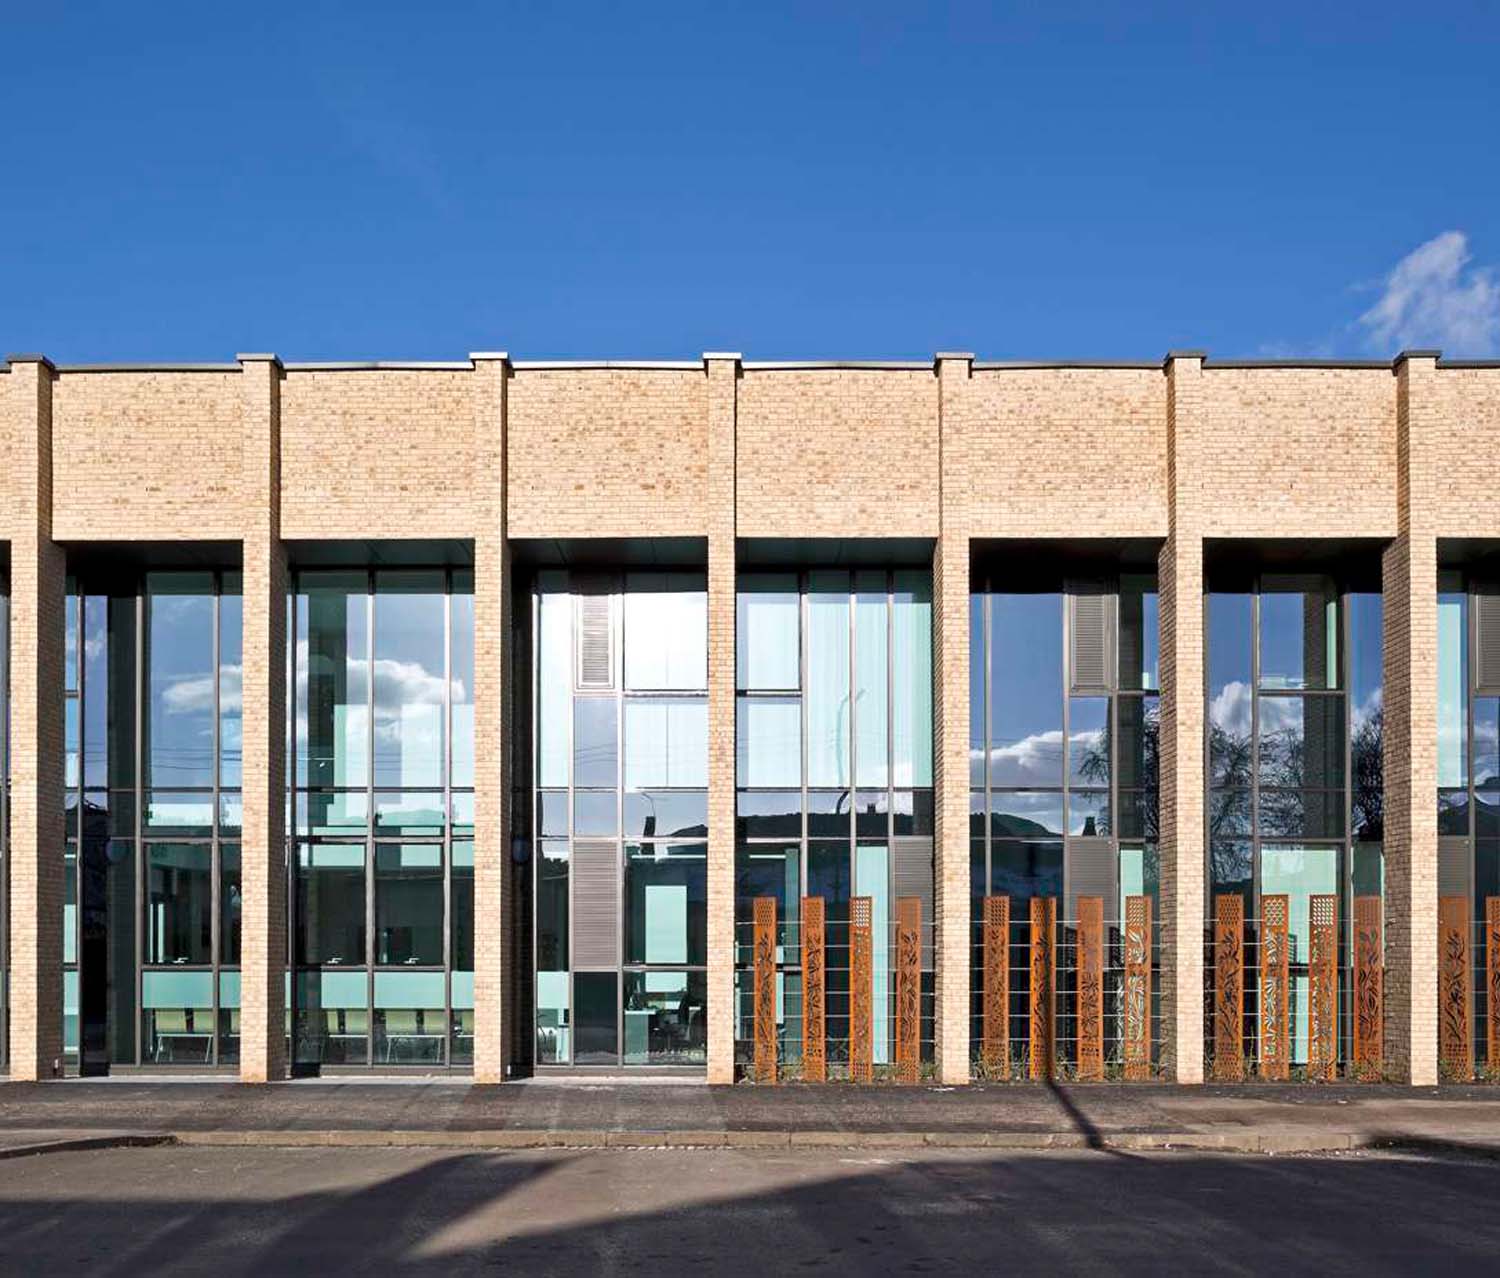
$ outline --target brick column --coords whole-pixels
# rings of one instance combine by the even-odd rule
[[[1160,913],[1162,924],[1162,990],[1163,1057],[1169,1076],[1184,1084],[1204,1081],[1204,931],[1206,915],[1205,762],[1204,571],[1201,503],[1195,485],[1201,475],[1204,403],[1202,353],[1180,352],[1166,357],[1170,534],[1159,555],[1160,679]]]
[[[475,544],[475,711],[475,835],[474,839],[475,999],[474,1080],[478,1083],[502,1083],[513,1057],[517,931],[511,913],[513,882],[510,818],[509,728],[511,663],[508,546],[506,536],[506,417],[509,364],[505,353],[473,353],[476,380],[474,438],[478,461],[470,480],[480,489]]]
[[[264,1083],[284,1078],[288,1070],[285,983],[287,948],[287,832],[285,827],[287,678],[286,626],[288,569],[280,534],[280,470],[279,465],[281,364],[274,355],[239,355],[242,373],[243,551],[242,764],[243,826],[241,839],[242,913],[240,1078],[243,1082]]]
[[[0,394],[8,410],[17,507],[12,511],[14,534],[11,544],[10,756],[11,849],[9,895],[10,945],[10,1078],[20,1081],[58,1077],[62,1071],[62,941],[64,821],[63,698],[65,555],[52,540],[52,364],[40,355],[11,355],[7,386]]]
[[[708,1083],[734,1082],[735,677],[736,587],[736,413],[740,355],[733,353],[706,353],[704,357],[708,386],[708,657],[709,769],[707,941],[708,945],[707,1010]]]
[[[971,540],[968,496],[972,479],[968,466],[958,402],[971,376],[972,354],[938,354],[937,359],[941,489],[941,529],[933,559],[935,859],[934,876],[935,966],[935,1063],[940,1083],[965,1085],[970,1079],[970,992],[971,960],[969,789],[969,629]]]
[[[1384,601],[1383,668],[1385,808],[1384,829],[1386,974],[1385,979],[1385,1070],[1390,1077],[1419,1086],[1437,1083],[1437,829],[1436,825],[1437,745],[1437,558],[1436,515],[1439,497],[1435,447],[1442,425],[1436,399],[1437,351],[1410,351],[1396,359],[1398,450],[1398,536],[1384,552],[1382,567]]]

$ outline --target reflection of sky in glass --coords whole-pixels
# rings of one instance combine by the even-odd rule
[[[1442,787],[1463,787],[1468,783],[1466,727],[1467,651],[1467,597],[1461,593],[1439,595],[1437,625],[1438,653],[1438,785]]]
[[[1493,787],[1500,782],[1500,699],[1489,697],[1475,697],[1473,704],[1474,721],[1473,730],[1473,765],[1474,783],[1476,787]]]
[[[211,577],[153,574],[148,577],[148,632],[147,637],[149,714],[148,785],[167,787],[211,787],[214,783],[213,755],[216,665],[213,643],[214,607]],[[160,593],[160,589],[196,591],[192,594]]]
[[[1327,688],[1337,686],[1337,601],[1324,591],[1285,591],[1263,590],[1260,599],[1260,683],[1265,688]]]
[[[990,677],[991,785],[1061,785],[1063,769],[1062,595],[1050,594],[992,595]]]
[[[1207,638],[1210,699],[1213,704],[1221,692],[1234,685],[1241,684],[1248,688],[1252,671],[1251,649],[1252,639],[1251,596],[1246,594],[1210,593],[1209,597]],[[1248,731],[1248,707],[1245,727]]]

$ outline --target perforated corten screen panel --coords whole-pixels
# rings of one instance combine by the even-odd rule
[[[872,932],[873,902],[869,896],[851,898],[850,939],[851,961],[850,984],[850,1074],[858,1082],[873,1082],[873,955]]]
[[[1485,925],[1486,941],[1487,1070],[1492,1077],[1500,1075],[1500,897],[1491,896],[1486,899]]]
[[[776,973],[775,948],[776,926],[776,901],[774,897],[759,897],[754,900],[754,1069],[756,1080],[761,1083],[775,1083],[777,1074]]]
[[[1122,1017],[1122,1033],[1125,1078],[1130,1081],[1148,1080],[1151,1075],[1152,933],[1152,902],[1149,896],[1129,896],[1126,901],[1125,936],[1125,962]]]
[[[810,1082],[826,1082],[826,948],[825,903],[823,897],[803,897],[801,904],[802,913],[803,1007],[803,1078]]]
[[[1245,1073],[1243,1040],[1244,954],[1243,949],[1244,899],[1237,894],[1224,894],[1215,897],[1214,953],[1213,1078],[1217,1081],[1242,1081]]]
[[[1286,1080],[1289,1076],[1288,1000],[1289,996],[1289,897],[1284,894],[1262,895],[1260,942],[1259,1002],[1260,1022],[1260,1076],[1269,1080]]]
[[[1085,1081],[1101,1081],[1104,1075],[1104,1042],[1103,980],[1104,974],[1103,899],[1096,896],[1080,896],[1078,901],[1077,960],[1076,964],[1077,1066],[1078,1079]]]
[[[1029,1053],[1030,1075],[1033,1079],[1052,1078],[1054,1066],[1056,898],[1032,898],[1030,905],[1031,938],[1030,953],[1030,1032]]]
[[[1448,1077],[1467,1080],[1473,1073],[1470,1025],[1471,990],[1468,897],[1446,896],[1439,900],[1439,1006],[1438,1010],[1439,1064]]]
[[[983,940],[983,988],[982,1059],[987,1069],[996,1070],[1009,1062],[1009,966],[1010,898],[1005,896],[991,896],[984,899]]]
[[[897,928],[896,937],[897,966],[896,979],[896,1034],[895,1055],[897,1081],[909,1084],[918,1083],[920,1074],[920,1042],[921,900],[916,897],[902,897],[896,901]]]
[[[1382,901],[1379,896],[1361,896],[1354,899],[1353,973],[1353,1073],[1355,1078],[1364,1081],[1377,1081],[1383,1076],[1383,934]]]
[[[1309,1078],[1327,1081],[1336,1081],[1338,1069],[1338,898],[1334,895],[1312,895],[1309,901]]]

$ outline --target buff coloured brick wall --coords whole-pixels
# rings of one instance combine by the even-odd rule
[[[62,372],[53,384],[53,459],[58,478],[52,534],[59,541],[120,540],[238,539],[242,485],[240,375],[235,372]]]
[[[308,371],[290,369],[285,375],[281,395],[282,536],[289,540],[349,538],[452,538],[474,536],[476,498],[469,480],[478,458],[473,432],[474,376],[471,372],[427,369]]]
[[[508,529],[511,538],[574,536],[706,536],[706,503],[708,478],[708,379],[701,369],[601,369],[517,370],[510,384],[507,421],[509,482]]]
[[[737,518],[740,537],[936,536],[938,529],[938,498],[937,379],[932,371],[845,369],[815,370],[750,370],[740,380],[737,407]]]

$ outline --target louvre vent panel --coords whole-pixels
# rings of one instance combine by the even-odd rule
[[[1500,694],[1500,593],[1483,593],[1475,596],[1476,628],[1476,667],[1475,674],[1477,689],[1481,694],[1492,695]]]
[[[609,690],[615,687],[615,667],[612,616],[612,599],[607,581],[586,581],[579,584],[576,633],[577,653],[577,689],[582,690]]]
[[[1077,902],[1079,897],[1096,896],[1103,899],[1105,924],[1114,924],[1117,911],[1116,877],[1117,855],[1111,839],[1071,839],[1066,846],[1066,918],[1071,921],[1078,918]]]
[[[1071,689],[1072,693],[1108,692],[1113,684],[1114,622],[1114,596],[1096,584],[1075,586],[1070,597],[1071,630],[1070,639],[1071,661]]]
[[[619,896],[620,855],[618,844],[612,841],[576,840],[572,847],[573,967],[579,970],[615,968],[619,961],[619,932],[621,907]]]
[[[1470,892],[1470,861],[1469,844],[1467,838],[1440,838],[1438,852],[1438,896],[1468,896]]]
[[[930,925],[933,918],[934,867],[934,841],[929,838],[898,837],[892,840],[892,867],[893,901],[905,897],[918,897],[921,903],[922,930],[921,935],[923,967],[930,968],[933,963],[932,945],[933,933]]]

